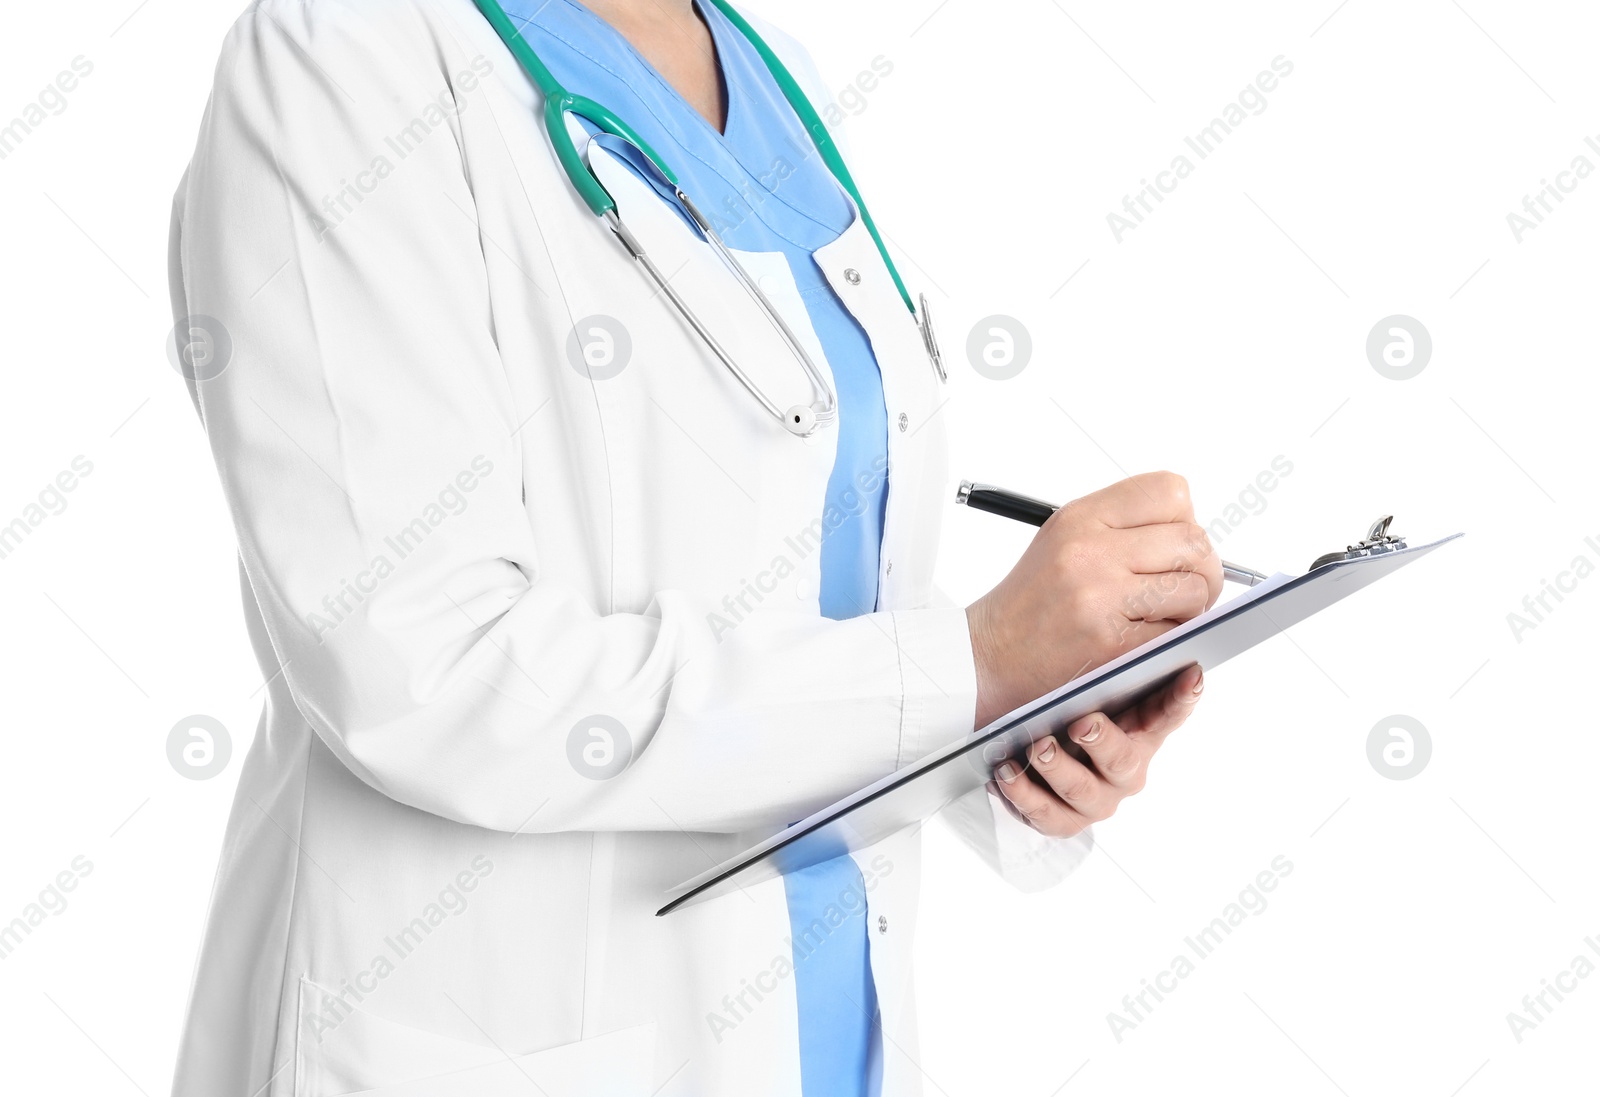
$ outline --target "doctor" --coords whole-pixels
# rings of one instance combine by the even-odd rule
[[[1221,571],[1177,476],[1141,475],[1062,508],[998,587],[966,609],[939,602],[931,584],[939,515],[949,504],[937,362],[864,206],[784,88],[789,74],[825,105],[806,55],[780,33],[712,0],[257,0],[228,33],[194,155],[174,202],[171,288],[180,331],[226,336],[232,353],[189,380],[237,531],[246,616],[268,698],[229,820],[177,1070],[178,1097],[296,1097],[538,1094],[829,1097],[920,1092],[910,970],[920,856],[916,834],[657,919],[662,893],[755,841],[1205,609],[1220,592]],[[1151,754],[1192,709],[1202,685],[1194,668],[1135,711],[1089,716],[1068,730],[1090,763],[1048,740],[945,815],[994,870],[1028,890],[1055,884],[1087,855],[1089,826],[1142,786]],[[611,209],[596,210],[541,107],[555,84],[604,108],[558,118]]]

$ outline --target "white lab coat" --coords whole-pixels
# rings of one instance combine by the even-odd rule
[[[931,584],[940,513],[950,505],[939,386],[911,319],[860,221],[819,253],[827,278],[870,337],[882,371],[891,457],[878,612],[840,623],[819,616],[816,534],[834,449],[831,429],[802,443],[766,417],[669,308],[568,183],[534,114],[539,97],[470,0],[260,0],[228,34],[192,162],[175,199],[172,286],[176,315],[232,341],[223,373],[191,383],[237,531],[250,636],[269,685],[223,846],[175,1083],[177,1097],[502,1095],[798,1095],[790,926],[780,880],[657,919],[664,891],[780,827],[971,730],[976,685],[964,610],[939,603]],[[886,1095],[919,1092],[910,968],[918,892],[918,839],[907,832],[859,854],[882,1017]],[[1053,842],[1022,828],[980,790],[945,813],[988,862],[1025,888],[1048,886],[1082,860],[1087,841]],[[712,277],[714,260],[657,198],[612,163],[607,177],[623,211],[674,278]],[[602,379],[572,364],[568,336],[598,314],[619,321],[632,345],[621,372]],[[809,346],[816,342],[781,255],[745,256]],[[804,398],[803,374],[787,367],[770,381]],[[785,37],[768,31],[799,73],[813,70]]]

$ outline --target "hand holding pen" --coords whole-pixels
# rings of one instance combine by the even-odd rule
[[[1040,527],[1059,508],[1052,504],[990,485],[962,480],[957,492],[956,502],[975,509]],[[1264,573],[1222,560],[1221,565],[1224,579],[1252,587],[1268,578]]]
[[[1193,514],[1186,480],[1171,473],[1151,473],[1127,479],[1061,508],[995,489],[964,484],[958,501],[1042,527],[1013,568],[995,588],[966,609],[978,685],[977,728],[1205,611],[1220,596],[1225,568]],[[1122,799],[1142,789],[1151,756],[1194,709],[1203,688],[1203,669],[1192,665],[1162,689],[1121,712],[1086,715],[1065,729],[1070,748],[1050,735],[1033,744],[1026,758],[998,765],[990,787],[1012,813],[1045,836],[1070,837],[1112,814]],[[1255,573],[1235,568],[1242,580]]]
[[[980,504],[1025,521],[1039,521],[1040,529],[1016,564],[995,588],[967,608],[977,670],[978,688],[977,727],[1204,612],[1221,594],[1224,569],[1203,528],[1195,523],[1186,480],[1164,471],[1128,478],[1060,508],[988,488],[976,497]],[[975,491],[965,491],[964,502],[974,506]]]

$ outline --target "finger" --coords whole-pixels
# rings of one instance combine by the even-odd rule
[[[987,782],[985,787],[989,794],[999,801],[1008,814],[1025,825],[1030,825],[1029,821],[1009,799],[1000,790],[1000,783],[998,779]]]
[[[1222,593],[1224,581],[1222,561],[1220,556],[1211,545],[1208,535],[1205,542],[1209,550],[1205,555],[1197,560],[1192,570],[1206,579],[1208,591],[1204,609],[1208,609],[1215,603]]]
[[[1154,574],[1172,571],[1201,571],[1208,558],[1216,555],[1204,528],[1193,522],[1171,522],[1141,526],[1135,529],[1121,529],[1109,531],[1107,536],[1129,571],[1145,574]]]
[[[1133,620],[1117,615],[1117,620],[1111,625],[1111,639],[1114,656],[1130,650],[1162,635],[1175,627],[1176,622],[1168,620],[1153,621]],[[1070,676],[1070,680],[1098,666],[1100,662],[1087,662]]]
[[[1112,531],[1113,543],[1122,550],[1122,560],[1133,573],[1156,574],[1167,572],[1195,572],[1206,579],[1207,595],[1202,610],[1211,606],[1223,591],[1223,574],[1220,556],[1216,553],[1204,528],[1193,522],[1173,522],[1125,530]]]
[[[1203,693],[1205,683],[1202,668],[1196,664],[1185,669],[1167,688],[1157,691],[1118,716],[1118,723],[1135,742],[1145,740],[1146,757],[1153,752],[1169,734],[1188,719]]]
[[[1147,745],[1130,739],[1118,722],[1103,713],[1097,712],[1079,719],[1068,726],[1067,734],[1088,756],[1102,780],[1122,795],[1135,793],[1143,788],[1148,751]]]
[[[1107,783],[1095,770],[1062,748],[1054,736],[1048,736],[1033,744],[1029,751],[1029,767],[1047,791],[1091,821],[1098,821],[1112,815],[1123,793]]]
[[[1014,760],[1006,760],[996,770],[997,783],[1002,796],[1032,828],[1047,836],[1063,838],[1072,837],[1088,827],[1094,820],[1083,814],[1073,805],[1066,802],[1050,789],[1032,780]],[[1091,772],[1079,765],[1090,780],[1096,780]]]
[[[1128,581],[1120,608],[1123,616],[1130,620],[1184,622],[1204,612],[1211,599],[1210,584],[1205,576],[1195,571],[1170,571],[1159,574],[1132,576]]]
[[[1104,488],[1068,505],[1096,518],[1105,526],[1122,529],[1158,523],[1193,522],[1194,516],[1187,482],[1182,477],[1170,472],[1151,472],[1137,475]]]
[[[1210,556],[1203,560],[1195,570],[1205,578],[1208,590],[1204,609],[1210,609],[1216,602],[1222,593],[1224,581],[1221,557],[1213,551]]]

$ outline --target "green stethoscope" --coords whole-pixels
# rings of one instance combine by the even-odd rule
[[[635,260],[719,360],[768,413],[793,434],[804,437],[837,417],[837,396],[829,380],[815,364],[766,295],[757,286],[678,183],[676,177],[639,135],[601,103],[568,91],[546,67],[496,0],[473,0],[544,97],[544,123],[554,151],[579,195],[596,215],[604,219]],[[801,364],[813,387],[814,402],[781,409],[747,374],[695,314],[620,219],[615,203],[577,148],[564,118],[569,113],[590,121],[602,131],[631,144],[670,191],[688,218],[744,288]],[[824,122],[784,64],[727,0],[710,0],[756,49],[840,186],[851,196],[900,295],[918,327],[929,359],[941,382],[948,380],[931,323],[925,293],[915,305]]]

